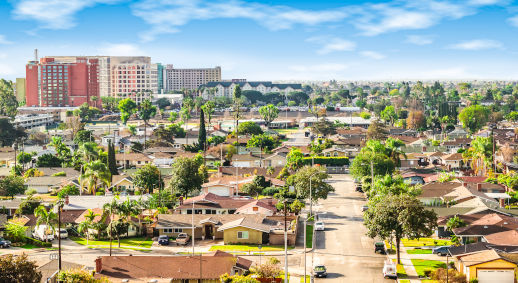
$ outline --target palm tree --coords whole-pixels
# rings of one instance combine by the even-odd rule
[[[105,213],[107,213],[110,220],[108,231],[109,231],[110,243],[110,257],[112,254],[112,242],[113,236],[112,238],[113,224],[114,220],[113,217],[118,213],[119,209],[119,205],[116,198],[113,198],[111,202],[104,204],[103,209]],[[120,246],[120,241],[119,243],[119,248]]]
[[[86,162],[89,162],[94,160],[98,158],[99,156],[98,146],[97,143],[93,142],[86,142],[82,144],[81,144],[78,150],[79,153]]]
[[[446,226],[448,231],[453,232],[454,229],[466,226],[466,223],[460,218],[456,215],[455,216],[449,219],[448,220]]]
[[[472,141],[469,149],[463,154],[463,158],[468,161],[471,159],[471,165],[476,175],[485,176],[489,167],[490,169],[493,162],[493,146],[491,137],[477,137]]]
[[[93,222],[96,216],[99,216],[90,209],[88,209],[88,211],[86,215],[84,216],[85,218],[85,220],[80,223],[78,227],[78,231],[81,233],[86,232],[86,238],[87,242],[86,244],[88,247],[89,235],[89,231],[92,227],[93,229]]]
[[[51,229],[53,234],[55,231],[55,227],[57,220],[57,214],[51,210],[51,209],[47,211],[45,207],[41,205],[34,210],[34,214],[37,219],[36,226],[41,226],[39,225],[44,224],[46,227]],[[46,233],[44,236],[46,240]]]
[[[393,161],[396,166],[400,166],[401,158],[402,157],[406,158],[405,152],[400,148],[405,147],[405,143],[398,139],[394,139],[389,137],[385,142],[385,146],[387,150],[387,156]]]
[[[83,185],[86,183],[87,191],[95,195],[99,181],[103,185],[109,185],[111,178],[110,172],[105,163],[100,160],[96,160],[86,164],[84,168],[85,170],[84,174],[80,176],[81,189],[83,189]]]

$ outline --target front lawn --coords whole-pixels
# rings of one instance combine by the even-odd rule
[[[411,259],[411,261],[415,268],[417,273],[419,277],[425,277],[424,271],[428,269],[429,270],[433,271],[437,269],[438,268],[446,268],[446,263],[440,261],[434,260],[413,259]]]
[[[23,244],[25,245],[21,246],[21,248],[26,249],[34,249],[39,248],[38,246],[31,244]]]
[[[410,254],[432,254],[432,250],[430,249],[407,249],[407,253]]]
[[[151,239],[143,237],[134,237],[130,238],[125,238],[121,239],[121,247],[132,247],[149,248],[152,246],[153,242]],[[110,246],[110,241],[108,240],[88,240],[88,246]],[[75,237],[70,237],[70,239],[77,243],[81,245],[87,245],[87,242],[85,238]],[[112,243],[112,247],[118,247],[118,243],[116,239],[113,239]]]
[[[397,273],[398,279],[403,278],[407,278],[407,274],[405,270],[403,265],[401,264],[397,264]],[[397,260],[398,259],[393,259],[393,262],[396,262]]]
[[[312,247],[313,235],[313,225],[307,225],[306,228],[306,248],[310,248]]]
[[[210,249],[210,251],[214,251],[218,250],[223,251],[246,251],[244,252],[253,251],[282,251],[284,250],[284,246],[264,246],[260,249],[259,250],[258,245],[213,245]],[[293,249],[293,247],[288,246],[288,250]]]
[[[409,239],[405,238],[401,240],[401,243],[406,247],[412,247],[433,246],[445,246],[452,245],[451,241],[449,240],[441,240],[430,238]]]

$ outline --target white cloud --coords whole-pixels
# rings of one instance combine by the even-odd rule
[[[518,27],[518,15],[513,17],[512,17],[508,19],[508,22],[512,25],[516,27]]]
[[[356,46],[356,43],[351,41],[339,38],[320,38],[316,37],[318,38],[310,38],[305,41],[313,42],[317,42],[323,46],[321,48],[317,50],[317,54],[323,55],[328,54],[333,52],[344,51],[351,51],[355,50]]]
[[[464,50],[469,50],[473,51],[477,50],[494,49],[499,49],[503,48],[503,44],[501,42],[493,40],[481,39],[477,39],[475,40],[465,41],[450,45],[450,46],[447,47],[451,49]]]
[[[27,20],[27,19],[34,20],[41,23],[41,27],[51,29],[67,29],[75,26],[75,22],[74,15],[78,12],[88,7],[91,7],[101,3],[108,4],[116,2],[118,0],[21,0],[14,3],[14,8],[13,13],[16,19]]]
[[[98,49],[99,54],[113,56],[132,56],[145,55],[141,49],[137,46],[133,44],[125,43],[108,43]]]
[[[432,43],[433,43],[433,39],[431,37],[419,35],[410,35],[408,36],[407,37],[406,42],[409,43],[417,45],[428,45]]]
[[[361,55],[365,57],[377,60],[380,60],[386,58],[386,56],[378,52],[372,51],[361,51],[360,54]]]

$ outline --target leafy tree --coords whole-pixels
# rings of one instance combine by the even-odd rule
[[[409,113],[407,120],[407,126],[412,129],[417,130],[422,129],[426,127],[426,118],[423,112],[421,111],[413,111]]]
[[[0,179],[0,195],[4,196],[8,196],[12,199],[14,199],[14,196],[18,194],[23,194],[25,190],[23,178],[18,176],[8,176],[4,177],[6,178]]]
[[[257,283],[261,282],[257,280],[258,279],[253,278],[249,275],[247,276],[236,274],[235,274],[231,276],[227,273],[224,274],[220,276],[220,281],[224,283]]]
[[[28,228],[29,227],[24,226],[14,223],[9,223],[5,224],[5,231],[7,235],[7,238],[14,242],[21,242],[23,241],[25,237],[25,233]]]
[[[377,119],[375,119],[369,126],[367,130],[367,139],[370,140],[384,140],[388,134],[387,130],[386,130],[384,125]]]
[[[238,125],[238,132],[239,134],[252,135],[259,135],[263,133],[263,131],[260,126],[257,123],[249,121],[248,122],[244,122]]]
[[[387,106],[380,114],[381,118],[386,122],[387,122],[391,125],[394,125],[395,120],[399,119],[395,110],[394,106],[390,105],[391,106]]]
[[[11,122],[6,118],[0,118],[0,145],[1,147],[12,146],[15,141],[19,139],[27,137],[27,135],[23,129],[24,128],[15,128]]]
[[[214,102],[209,100],[201,107],[205,115],[208,122],[209,128],[211,125],[212,116],[214,113],[215,104]]]
[[[57,193],[58,198],[63,199],[67,196],[80,195],[80,193],[79,188],[75,185],[70,184],[65,186]]]
[[[140,108],[138,112],[139,118],[143,120],[144,122],[144,146],[145,148],[147,133],[147,125],[149,120],[156,115],[156,111],[157,111],[156,107],[152,105],[150,100],[146,99],[140,104]]]
[[[282,270],[279,265],[280,265],[280,261],[277,258],[271,257],[266,261],[266,263],[260,265],[251,270],[253,274],[255,274],[260,278],[277,278],[282,274]]]
[[[36,226],[44,225],[54,233],[55,231],[55,226],[57,223],[57,213],[53,212],[52,208],[48,210],[43,205],[39,205],[34,211],[34,215],[37,219],[36,224]]]
[[[136,125],[127,125],[128,130],[131,134],[131,135],[135,136],[137,133],[137,129]]]
[[[157,188],[163,187],[163,180],[159,170],[156,166],[152,165],[146,165],[140,169],[135,173],[133,177],[135,186],[145,192],[151,193]]]
[[[159,109],[164,109],[172,104],[171,103],[167,98],[159,98],[156,102],[157,105]]]
[[[262,101],[263,99],[263,95],[261,92],[253,90],[245,90],[243,91],[242,92],[242,96],[247,98],[250,102],[250,103],[254,104],[258,101]]]
[[[85,220],[78,224],[78,232],[82,233],[86,233],[86,238],[87,242],[86,244],[88,247],[89,235],[89,230],[94,228],[94,219],[99,215],[95,213],[90,209],[88,209],[88,212],[84,215]]]
[[[336,190],[329,184],[324,181],[329,178],[329,177],[324,168],[317,166],[316,167],[304,166],[295,173],[287,178],[287,184],[294,186],[298,198],[309,199],[310,195],[310,179],[311,181],[311,190],[312,200],[310,200],[314,202],[320,199],[326,199],[329,193]]]
[[[17,157],[17,161],[21,164],[22,164],[22,169],[23,167],[24,169],[26,164],[31,162],[33,157],[36,154],[34,153],[27,153],[22,151],[22,152],[19,153]]]
[[[260,107],[259,110],[259,112],[263,119],[265,120],[267,128],[268,128],[271,122],[275,120],[278,116],[279,112],[279,109],[275,106],[272,104],[268,104],[268,105]]]
[[[336,125],[324,118],[321,118],[321,119],[314,123],[312,127],[312,131],[325,136],[332,135],[336,133]]]
[[[57,157],[61,160],[61,164],[63,168],[64,167],[66,166],[70,163],[72,156],[71,151],[69,147],[65,145],[61,137],[54,136],[49,144],[51,146],[53,146],[57,154]]]
[[[36,162],[36,166],[39,167],[60,167],[62,162],[61,159],[52,154],[48,153],[47,153],[38,157]]]
[[[471,165],[476,174],[478,174],[481,176],[485,176],[488,170],[491,169],[493,162],[493,142],[491,137],[476,137],[471,143],[470,147],[467,151],[463,153],[463,158],[467,160],[471,160]]]
[[[318,155],[322,153],[322,151],[326,149],[331,147],[333,144],[332,140],[319,138],[318,139],[311,141],[310,146],[311,151],[313,154],[314,155]]]
[[[36,168],[31,168],[24,172],[24,174],[23,177],[27,179],[27,178],[34,177],[39,177],[44,176],[44,173],[39,170]]]
[[[165,127],[161,125],[156,129],[154,130],[153,135],[157,137],[158,140],[165,142],[170,142],[174,141],[175,138],[182,138],[186,137],[186,133],[184,129],[178,124],[175,123]]]
[[[0,282],[8,282],[31,283],[40,282],[42,275],[40,271],[38,271],[36,263],[28,260],[27,254],[22,253],[21,255],[6,254],[0,258]]]
[[[133,113],[134,114],[137,108],[137,106],[135,102],[131,99],[130,98],[126,98],[119,101],[118,108],[121,114],[121,119],[124,125],[125,125]]]
[[[93,140],[93,136],[92,131],[88,130],[79,130],[74,137],[73,141],[74,141],[75,144],[79,144],[92,141]]]
[[[296,105],[306,105],[306,103],[309,99],[309,95],[304,92],[299,91],[297,92],[292,92],[288,94],[288,99],[291,101],[295,101]]]
[[[209,138],[208,139],[208,144],[213,145],[215,146],[224,142],[225,142],[226,138],[221,136],[213,136]]]
[[[388,155],[389,151],[387,149],[384,144],[377,140],[368,140],[365,146],[361,150],[359,154],[355,157],[351,166],[351,173],[354,177],[358,178],[362,178],[366,176],[377,175],[382,175],[391,174],[394,170],[396,165],[393,159]]]
[[[205,151],[207,146],[206,147],[207,141],[207,134],[205,126],[205,119],[204,112],[203,108],[200,112],[199,132],[198,139],[198,143],[201,150]]]
[[[171,192],[186,196],[200,190],[202,185],[204,181],[204,177],[199,170],[201,165],[193,158],[187,158],[181,157],[176,159],[172,166],[171,179],[168,187]]]
[[[473,105],[468,107],[467,107],[462,110],[459,115],[459,120],[462,124],[465,129],[466,129],[472,134],[476,132],[482,128],[488,122],[489,114],[490,113],[489,109],[483,106],[479,105]]]
[[[263,134],[259,135],[254,135],[249,139],[247,143],[247,147],[257,147],[261,149],[261,151],[265,149],[270,152],[273,148],[277,147],[279,143],[278,139],[275,138],[271,136]]]
[[[169,116],[168,120],[173,123],[178,119],[178,113],[173,111],[171,112],[170,113],[170,118]]]
[[[303,166],[303,160],[304,156],[300,149],[294,147],[290,149],[290,151],[287,156],[287,162],[285,168],[286,168],[292,171],[296,171],[297,170]]]
[[[106,283],[110,281],[103,277],[99,278],[95,278],[91,272],[82,268],[73,268],[71,269],[63,270],[59,272],[57,276],[58,282],[71,283],[81,283],[79,282],[88,283]]]
[[[256,196],[254,197],[258,198],[260,193],[262,192],[263,188],[259,186],[254,182],[252,182],[250,183],[244,184],[241,190],[246,194],[252,196]]]
[[[389,137],[386,141],[385,143],[386,151],[387,156],[393,161],[395,165],[399,167],[401,162],[401,157],[405,157],[406,159],[406,155],[402,148],[405,147],[405,143],[400,140],[396,138],[396,139]]]
[[[100,160],[96,160],[88,163],[84,166],[85,171],[83,175],[80,176],[81,189],[86,186],[87,190],[94,195],[96,194],[99,183],[103,185],[108,185],[111,181],[111,175],[105,163]]]
[[[361,112],[360,115],[361,118],[365,119],[369,119],[371,118],[371,114],[368,112]]]
[[[109,141],[108,146],[108,162],[107,166],[112,176],[114,175],[118,175],[118,171],[116,163],[116,157],[114,145],[111,141]]]
[[[14,118],[17,112],[18,104],[14,92],[13,81],[8,81],[4,79],[0,79],[0,116],[5,116],[9,117]]]
[[[504,117],[509,121],[513,121],[514,122],[518,121],[518,111],[513,111],[511,112]]]
[[[394,195],[390,194],[382,198],[370,200],[368,205],[369,209],[364,213],[364,224],[368,230],[367,235],[372,238],[378,237],[384,240],[394,236],[396,240],[397,256],[397,262],[400,263],[400,246],[401,238],[406,237],[413,239],[429,236],[433,233],[437,226],[437,216],[434,211],[426,209],[420,201],[415,197],[403,194],[399,195]]]

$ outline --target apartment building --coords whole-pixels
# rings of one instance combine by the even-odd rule
[[[110,57],[111,91],[111,96],[121,98],[131,98],[138,104],[147,99],[151,99],[154,94],[158,93],[158,69],[157,64],[152,64],[150,57],[119,57]]]
[[[182,69],[176,68],[171,64],[167,64],[165,70],[165,88],[167,92],[180,90],[185,89],[197,90],[201,86],[210,82],[217,81],[221,81],[221,67],[217,66],[213,68],[200,68]]]
[[[31,129],[39,127],[45,127],[50,125],[54,123],[54,116],[51,114],[31,114],[29,115],[17,115],[14,120],[14,123],[13,123],[15,127],[21,127],[25,129]]]
[[[26,106],[51,107],[78,106],[86,102],[92,106],[98,106],[100,102],[98,78],[98,74],[99,68],[97,59],[90,59],[83,57],[76,57],[74,61],[64,61],[51,57],[46,57],[36,61],[29,61],[26,67],[26,80],[25,84],[26,100]]]

